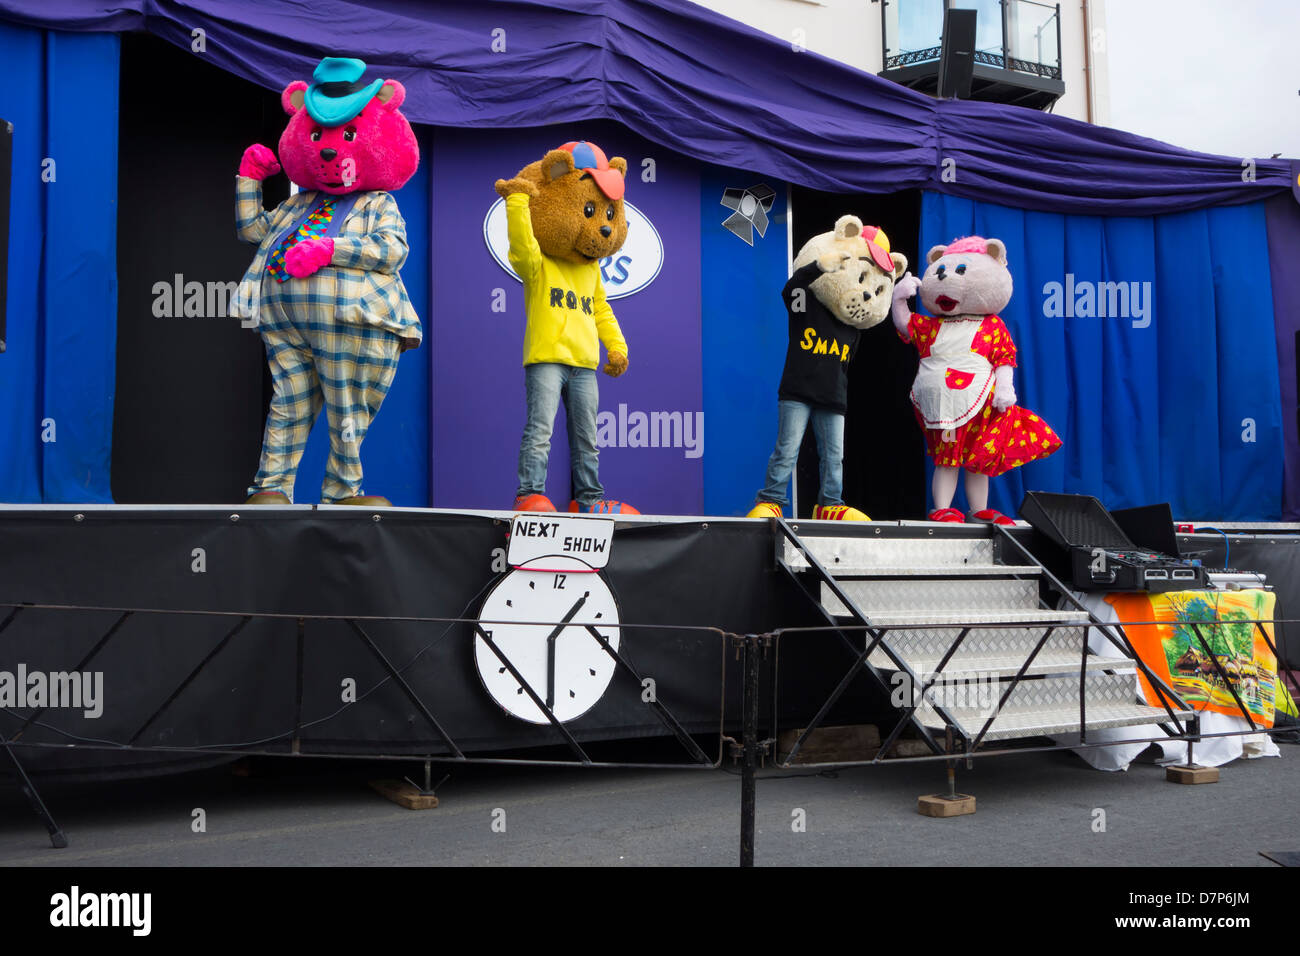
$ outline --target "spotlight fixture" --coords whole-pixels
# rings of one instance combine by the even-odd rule
[[[726,188],[720,203],[734,212],[723,221],[722,225],[738,237],[753,246],[753,234],[756,229],[759,237],[763,237],[769,224],[768,214],[771,209],[775,195],[775,191],[764,183],[743,189],[733,188]]]

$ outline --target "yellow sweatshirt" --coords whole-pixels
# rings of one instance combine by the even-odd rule
[[[526,319],[523,364],[552,363],[595,369],[600,363],[598,339],[605,344],[607,352],[627,354],[627,345],[615,317],[606,300],[597,261],[583,264],[547,257],[541,251],[532,229],[528,194],[516,193],[506,198],[510,264],[523,281]]]

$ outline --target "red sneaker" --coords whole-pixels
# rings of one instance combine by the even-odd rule
[[[956,509],[953,508],[937,509],[927,516],[927,520],[931,521],[949,523],[965,523],[965,519],[962,513]]]
[[[554,505],[545,495],[537,494],[517,496],[514,505],[514,511],[549,512],[557,511]]]
[[[613,500],[602,500],[595,502],[588,506],[582,506],[575,500],[570,503],[568,510],[572,513],[610,514],[623,514],[640,515],[639,511],[628,504]]]
[[[972,520],[983,523],[990,523],[996,525],[1013,526],[1016,522],[1007,516],[993,509],[985,509],[971,514]]]

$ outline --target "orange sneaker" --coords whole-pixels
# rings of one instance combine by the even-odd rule
[[[845,505],[833,506],[819,506],[814,507],[813,519],[818,520],[835,520],[868,521],[872,520],[866,514],[854,508]]]
[[[557,511],[554,505],[545,495],[539,494],[519,495],[514,502],[514,511],[547,512],[553,512]]]

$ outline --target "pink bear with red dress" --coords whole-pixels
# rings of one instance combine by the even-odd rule
[[[988,479],[1050,454],[1062,446],[1059,437],[1039,415],[1018,406],[1013,381],[1017,347],[998,313],[1005,308],[1013,292],[1004,243],[997,239],[972,236],[932,248],[927,255],[928,266],[921,280],[909,273],[894,285],[892,316],[899,335],[919,350],[921,361],[910,396],[935,466],[932,488],[935,509],[927,516],[932,521],[965,522],[963,514],[952,506],[959,472],[965,470],[965,492],[973,521],[1009,525],[1014,520],[988,507]],[[911,312],[906,301],[919,290],[922,305],[936,317]]]

